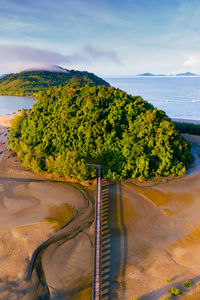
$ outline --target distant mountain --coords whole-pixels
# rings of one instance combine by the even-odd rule
[[[40,91],[50,89],[55,87],[62,86],[66,85],[70,80],[78,80],[82,82],[88,82],[96,86],[99,85],[105,85],[108,87],[110,86],[109,83],[92,73],[85,71],[66,70],[57,66],[53,66],[50,70],[44,70],[39,68],[30,70],[23,71],[19,73],[9,74],[5,76],[0,78],[0,95],[18,95],[22,96],[27,95],[31,96]]]
[[[148,72],[143,74],[139,74],[136,76],[200,76],[194,73],[188,72],[183,73],[179,73],[175,75],[158,74],[155,74],[149,73]]]
[[[187,73],[181,73],[175,75],[177,76],[199,76],[197,74],[189,72],[185,72]]]
[[[155,74],[149,73],[145,73],[141,74],[136,75],[138,76],[157,76]]]

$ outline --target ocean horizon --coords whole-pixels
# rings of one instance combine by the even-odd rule
[[[200,76],[193,76],[189,77],[185,76],[149,76],[151,77],[135,76],[132,77],[104,77],[110,84],[110,85],[121,89],[134,96],[141,96],[145,100],[152,104],[159,109],[165,111],[168,116],[173,119],[196,120],[200,121]]]

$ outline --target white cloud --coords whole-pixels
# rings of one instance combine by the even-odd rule
[[[183,64],[183,68],[194,71],[199,71],[200,69],[200,54],[193,54],[189,56],[185,59],[185,60]]]
[[[18,72],[24,69],[31,68],[35,68],[48,66],[55,65],[65,65],[68,69],[72,66],[80,65],[82,63],[88,66],[88,68],[96,62],[108,63],[116,65],[120,65],[120,61],[115,52],[111,50],[100,49],[92,46],[93,45],[87,45],[75,53],[71,54],[64,54],[47,50],[34,48],[29,46],[11,46],[0,45],[0,74],[4,73],[13,72]]]
[[[87,55],[90,61],[91,60],[108,61],[113,62],[117,64],[121,64],[119,58],[115,52],[116,51],[110,50],[106,50],[100,49],[97,47],[92,46],[92,45],[89,44],[85,46],[84,50]]]

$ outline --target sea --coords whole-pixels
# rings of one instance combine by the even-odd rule
[[[17,113],[19,109],[28,109],[32,107],[32,106],[35,102],[32,98],[28,97],[14,96],[0,96],[0,115],[5,115],[10,114]]]
[[[136,76],[129,78],[106,78],[104,79],[110,83],[110,85],[123,90],[135,96],[140,96],[152,104],[159,109],[164,110],[169,117],[173,119],[174,118],[189,120],[196,120],[200,122],[200,77],[187,77],[169,76],[157,77],[159,76],[151,77],[146,77]],[[8,96],[0,96],[0,115],[11,114],[17,112],[17,110],[22,108],[26,109],[31,108],[35,101],[31,97]]]
[[[165,76],[156,76],[148,77],[136,76],[129,78],[105,78],[106,81],[110,83],[110,85],[123,90],[132,95],[137,96],[141,96],[145,100],[149,102],[159,109],[165,111],[168,116],[175,119],[196,120],[200,121],[200,77],[197,76],[193,77]]]

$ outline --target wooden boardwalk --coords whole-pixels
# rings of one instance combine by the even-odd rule
[[[94,258],[94,263],[93,286],[93,300],[98,300],[102,299],[107,300],[109,299],[110,291],[110,247],[110,232],[108,224],[109,205],[108,204],[109,199],[108,198],[108,192],[107,185],[104,184],[102,189],[102,184],[101,173],[102,165],[94,165],[98,169],[97,184],[96,196],[95,217],[95,235]]]
[[[101,298],[101,191],[102,187],[101,174],[101,165],[96,165],[97,170],[98,168],[97,184],[96,199],[95,220],[95,237],[94,258],[94,267],[93,286],[93,300],[100,300]]]

